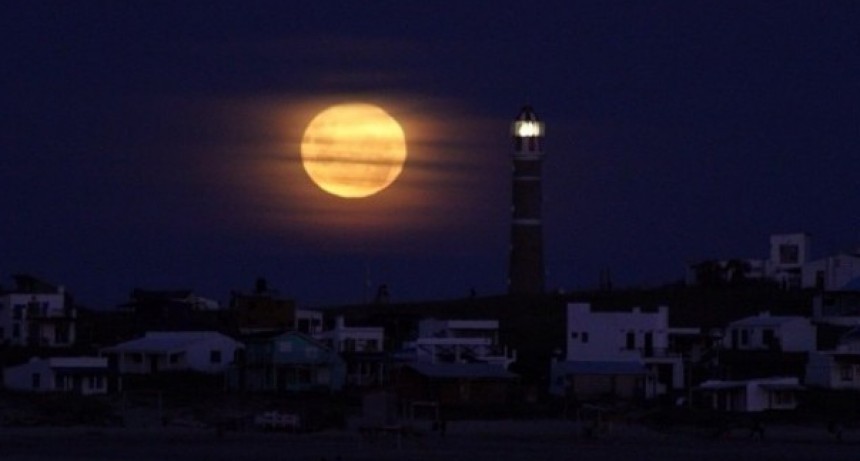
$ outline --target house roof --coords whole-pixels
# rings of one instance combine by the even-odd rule
[[[848,282],[838,289],[838,291],[860,291],[860,277],[855,277],[848,281]]]
[[[743,318],[730,323],[730,327],[740,326],[747,327],[775,327],[799,320],[805,320],[805,317],[795,316],[775,316],[767,314],[759,314],[759,315]]]
[[[709,390],[732,389],[744,388],[748,385],[756,385],[766,390],[802,390],[805,388],[799,384],[799,380],[795,377],[776,377],[770,378],[744,380],[729,381],[717,380],[709,380],[704,382],[698,386],[698,390]]]
[[[554,364],[555,369],[563,374],[584,375],[635,375],[648,373],[645,367],[642,363],[634,361],[565,361]]]
[[[109,352],[143,352],[166,353],[179,352],[185,350],[198,343],[204,342],[223,337],[228,338],[220,333],[210,331],[191,332],[148,332],[144,337],[118,344],[114,346],[102,349],[102,351]]]
[[[481,378],[504,379],[513,379],[519,376],[505,369],[500,366],[483,363],[437,363],[415,362],[406,365],[422,375],[433,378]]]

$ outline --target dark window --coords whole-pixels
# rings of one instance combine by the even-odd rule
[[[33,373],[32,376],[32,388],[35,389],[39,389],[41,386],[41,375],[37,373]]]
[[[779,256],[781,264],[797,264],[799,261],[799,246],[792,244],[783,244],[779,246]]]
[[[626,348],[627,350],[631,350],[635,349],[635,332],[629,330],[626,334]]]
[[[25,305],[15,305],[13,309],[13,319],[16,320],[21,320],[23,316],[24,306]]]
[[[210,363],[219,364],[222,362],[222,354],[220,350],[213,350],[211,351],[210,352]]]
[[[741,331],[741,337],[740,339],[741,345],[748,345],[749,343],[749,331],[745,329]]]
[[[850,365],[844,365],[840,367],[840,379],[843,381],[853,381],[854,377],[854,368]]]
[[[584,343],[588,343],[589,339],[589,336],[588,332],[582,332],[581,337],[581,342]]]
[[[16,324],[13,325],[13,332],[12,334],[13,338],[19,338],[20,336],[20,325],[16,323]]]
[[[54,342],[57,344],[66,344],[70,342],[70,330],[69,325],[65,324],[59,324],[55,326]]]
[[[576,339],[578,338],[578,332],[572,332],[571,334],[571,338]]]
[[[775,334],[774,330],[770,329],[764,329],[762,332],[762,339],[763,345],[767,348],[773,349],[777,347]]]
[[[650,356],[653,355],[653,332],[646,332],[644,338],[644,347],[646,356]]]

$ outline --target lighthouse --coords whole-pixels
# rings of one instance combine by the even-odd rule
[[[541,186],[543,152],[542,143],[545,132],[544,125],[538,118],[530,106],[525,105],[512,124],[513,152],[512,216],[508,286],[508,293],[518,295],[541,294],[544,290],[544,271],[541,209],[542,205],[542,195]]]

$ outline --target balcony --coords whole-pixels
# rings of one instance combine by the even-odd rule
[[[32,321],[50,321],[54,322],[71,321],[76,318],[76,310],[67,308],[57,309],[49,309],[45,306],[33,305],[28,305],[25,311],[27,320]]]

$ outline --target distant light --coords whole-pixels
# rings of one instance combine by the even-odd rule
[[[538,137],[543,136],[543,124],[539,122],[535,121],[515,121],[514,132],[516,137]]]

